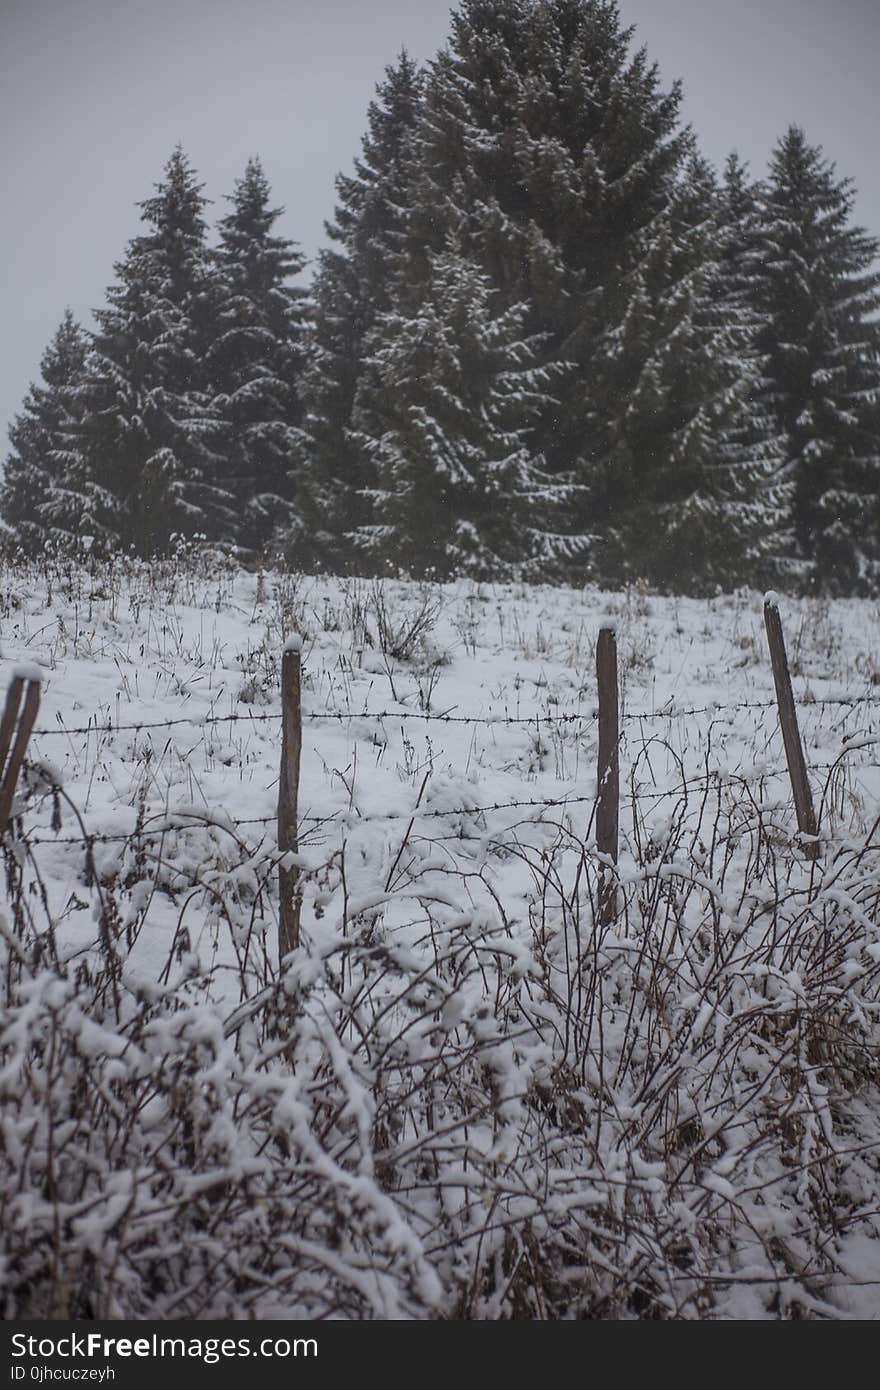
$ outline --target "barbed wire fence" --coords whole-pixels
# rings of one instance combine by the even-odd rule
[[[554,824],[574,810],[592,809],[584,818],[603,861],[616,863],[620,790],[610,784],[607,742],[619,751],[624,738],[621,726],[674,721],[746,711],[778,711],[787,754],[786,766],[760,767],[752,771],[712,769],[680,779],[664,786],[636,781],[639,749],[631,760],[624,794],[629,802],[655,805],[665,800],[704,794],[713,788],[750,793],[766,788],[768,781],[790,774],[802,848],[809,859],[819,852],[820,835],[805,774],[826,775],[819,816],[825,809],[831,779],[839,773],[849,755],[880,745],[880,736],[862,730],[849,735],[833,761],[807,763],[794,709],[799,708],[872,708],[880,705],[880,693],[793,698],[776,605],[767,602],[764,614],[776,612],[776,622],[767,620],[773,667],[781,673],[775,700],[713,701],[698,706],[668,702],[657,710],[617,711],[616,638],[612,627],[605,628],[605,651],[613,651],[613,665],[597,681],[597,706],[564,713],[537,711],[532,714],[462,713],[455,707],[443,712],[399,708],[332,710],[302,709],[300,650],[285,651],[281,710],[184,716],[122,723],[94,718],[84,725],[68,726],[58,712],[56,727],[31,727],[24,739],[145,733],[184,727],[196,729],[238,725],[289,724],[288,734],[301,746],[303,724],[412,722],[480,727],[573,728],[606,724],[606,752],[599,759],[596,790],[586,794],[576,789],[554,796],[481,802],[476,796],[465,804],[450,807],[419,804],[405,811],[362,810],[352,805],[322,814],[295,814],[291,824],[289,810],[273,815],[238,817],[208,808],[161,809],[148,815],[141,813],[134,831],[91,831],[79,816],[79,833],[59,835],[58,793],[51,771],[35,763],[36,780],[53,800],[53,834],[44,825],[25,829],[22,815],[15,817],[15,833],[30,850],[48,846],[81,845],[90,859],[96,845],[124,845],[136,838],[157,840],[181,829],[204,827],[232,834],[245,844],[244,832],[262,828],[261,844],[248,846],[283,877],[283,894],[296,893],[296,875],[288,869],[290,848],[322,835],[336,838],[359,826],[374,823],[388,826],[434,824],[439,839],[445,822],[450,826],[460,821],[459,838],[472,835],[490,839],[499,832],[488,825],[487,817],[506,812],[521,813],[518,820]],[[5,714],[10,742],[17,712],[10,712],[13,686],[21,699],[22,677],[14,677]],[[880,768],[880,762],[860,759],[858,769]],[[799,747],[803,772],[793,771],[792,750],[796,761]],[[831,839],[824,828],[821,840],[830,847]],[[23,757],[21,736],[14,744]],[[609,720],[609,701],[613,701],[613,717]]]

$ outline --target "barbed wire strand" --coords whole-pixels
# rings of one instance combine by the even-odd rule
[[[361,813],[352,809],[338,811],[328,816],[302,816],[298,824],[322,827],[347,823],[350,827],[368,823],[401,823],[422,820],[482,815],[505,810],[547,810],[594,804],[597,798],[591,795],[568,795],[557,798],[517,800],[455,807],[427,809],[415,808],[406,812],[375,812]],[[167,823],[156,826],[143,825],[127,833],[104,834],[99,832],[71,837],[25,837],[26,843],[32,845],[123,843],[142,837],[160,835],[191,826],[172,823],[182,819],[202,828],[214,828],[232,832],[243,826],[276,824],[277,816],[252,817],[238,820],[205,812],[180,810],[159,813]],[[752,777],[736,772],[711,771],[662,789],[650,791],[646,787],[630,788],[638,800],[655,800],[689,794],[713,785],[758,786],[769,778],[787,776],[786,766],[762,770]],[[836,762],[808,765],[812,773],[831,772],[846,766],[839,758]],[[880,768],[878,761],[855,764],[854,770]]]
[[[598,721],[598,709],[554,715],[543,711],[526,716],[490,715],[463,715],[404,710],[324,711],[302,711],[303,722],[340,722],[397,720],[485,726],[517,726],[589,723]],[[217,716],[187,716],[166,720],[119,724],[93,721],[84,726],[45,728],[34,730],[32,737],[69,736],[87,734],[138,733],[187,725],[196,729],[225,724],[281,721],[282,714],[278,711]],[[627,711],[620,715],[621,722],[650,721],[685,718],[706,714],[722,714],[726,712],[776,709],[776,701],[729,702],[719,701],[699,707],[661,709],[653,711]],[[865,695],[849,697],[798,698],[796,702],[801,708],[840,706],[852,708],[864,705],[880,705],[880,696]]]

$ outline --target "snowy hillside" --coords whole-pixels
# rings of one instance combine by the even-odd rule
[[[7,835],[0,1064],[2,1299],[7,1316],[760,1317],[871,1315],[880,1269],[880,1099],[876,1072],[880,998],[880,756],[880,608],[866,601],[783,601],[782,612],[823,845],[814,865],[798,843],[757,593],[704,600],[461,583],[440,587],[253,574],[183,552],[176,561],[8,570],[3,574],[0,681],[23,661],[42,667],[44,695],[15,822]],[[277,822],[281,647],[292,632],[303,635],[303,741],[299,810],[303,942],[278,977]],[[597,924],[595,636],[608,617],[617,623],[622,711],[619,891],[616,921]]]

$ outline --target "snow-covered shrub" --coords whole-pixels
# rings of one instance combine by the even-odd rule
[[[876,886],[880,849],[872,842],[855,845],[808,873],[796,858],[779,852],[760,815],[735,829],[718,789],[712,847],[694,840],[686,812],[652,828],[639,856],[622,860],[619,920],[596,925],[594,853],[560,821],[489,834],[479,813],[445,818],[442,855],[419,822],[397,847],[364,824],[329,858],[313,855],[304,872],[303,942],[277,978],[264,957],[257,969],[242,936],[237,1000],[223,971],[180,928],[162,980],[140,977],[128,957],[126,891],[143,899],[142,887],[91,885],[101,910],[94,949],[71,952],[21,894],[26,844],[7,849],[10,909],[3,921],[3,1025],[0,1043],[2,1306],[6,1317],[672,1317],[833,1315],[840,1310],[850,1231],[876,1239],[880,1097],[877,1086],[880,937]],[[529,921],[511,919],[492,887],[495,856],[516,862],[531,883]],[[251,897],[263,894],[272,863],[252,882]]]
[[[403,662],[412,661],[420,650],[424,650],[441,609],[442,601],[439,591],[427,584],[421,584],[413,593],[404,595],[398,590],[392,597],[384,581],[376,580],[371,586],[368,603],[368,612],[374,621],[379,649],[387,657]]]

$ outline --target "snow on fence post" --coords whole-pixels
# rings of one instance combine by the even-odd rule
[[[285,644],[282,656],[281,687],[282,717],[282,733],[278,804],[278,847],[282,857],[279,866],[280,921],[279,926],[279,961],[299,945],[301,899],[298,889],[298,870],[285,862],[286,854],[297,852],[298,798],[302,737],[301,696],[301,656],[302,640],[299,635],[291,635]]]
[[[600,630],[597,646],[598,719],[598,796],[596,814],[596,838],[598,850],[616,865],[618,857],[619,745],[617,646],[614,625],[606,624]],[[617,883],[615,871],[606,862],[600,870],[599,889],[599,911],[601,923],[607,924],[616,916]]]
[[[808,859],[815,860],[818,854],[818,829],[798,723],[777,597],[775,593],[769,592],[764,599],[764,618],[771,658],[780,721],[791,784],[795,802],[799,829],[805,840],[805,852]]]
[[[10,815],[18,778],[39,708],[42,673],[38,667],[24,666],[15,669],[7,693],[3,715],[0,721],[0,770],[4,766],[11,744],[12,750],[0,788],[0,834],[5,833]],[[22,693],[27,682],[23,709],[13,745],[13,735],[18,720]]]

